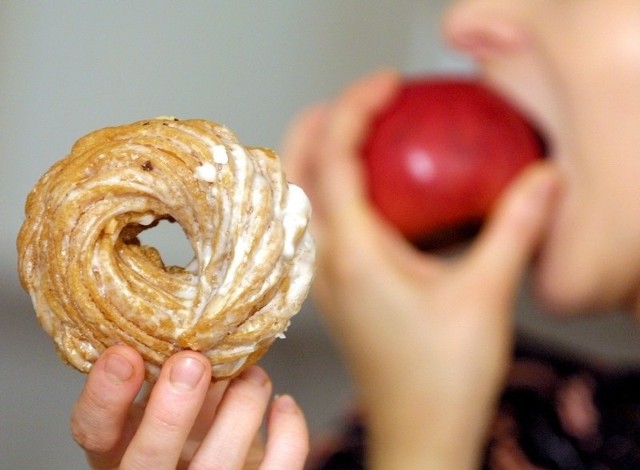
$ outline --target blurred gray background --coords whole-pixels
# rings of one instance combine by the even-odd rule
[[[162,115],[209,118],[225,123],[248,145],[269,146],[278,150],[288,123],[303,107],[334,95],[350,81],[383,66],[393,66],[405,72],[467,71],[468,64],[441,44],[437,22],[447,2],[443,0],[397,1],[342,0],[316,1],[221,1],[57,2],[16,0],[0,2],[0,193],[1,197],[0,254],[0,469],[85,469],[83,456],[68,434],[69,413],[85,377],[59,362],[49,338],[39,328],[29,300],[17,281],[15,239],[21,224],[25,197],[40,175],[67,152],[75,139],[96,128]],[[277,342],[263,362],[274,378],[276,392],[294,393],[306,412],[314,437],[332,427],[350,399],[350,382],[310,301],[294,320],[285,340]],[[568,322],[546,317],[523,295],[518,321],[521,329],[545,344],[611,364],[633,364],[640,360],[640,336],[635,325],[622,316]],[[180,230],[160,225],[145,240],[157,246],[168,262],[184,262],[188,249]]]

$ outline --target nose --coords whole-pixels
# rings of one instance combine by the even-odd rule
[[[520,24],[514,10],[515,0],[461,0],[454,3],[444,15],[442,26],[444,36],[451,46],[455,48],[477,60],[484,60],[507,53],[523,45],[526,41],[526,35],[522,24]]]

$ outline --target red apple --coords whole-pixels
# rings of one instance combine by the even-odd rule
[[[417,241],[481,221],[486,215],[503,189],[524,167],[542,156],[542,145],[533,127],[515,110],[499,96],[481,84],[468,79],[428,77],[406,81],[396,99],[375,121],[363,149],[371,200],[384,216],[410,240]]]

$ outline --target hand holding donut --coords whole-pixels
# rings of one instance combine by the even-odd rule
[[[263,369],[251,365],[261,357],[276,338],[283,336],[291,317],[300,309],[313,275],[315,248],[308,229],[310,204],[301,189],[287,183],[277,155],[268,149],[243,147],[232,132],[212,121],[161,118],[95,131],[80,139],[67,157],[59,161],[40,179],[27,200],[25,221],[18,237],[20,279],[32,298],[39,321],[55,343],[61,358],[89,376],[71,417],[73,438],[84,448],[92,468],[131,468],[170,469],[196,465],[200,468],[259,469],[303,468],[309,444],[304,416],[288,395],[274,400],[268,418],[266,448],[259,432],[271,395],[271,382]],[[141,245],[138,235],[164,218],[181,225],[196,256],[188,266],[166,266],[155,248]],[[147,401],[135,402],[145,378],[153,384]]]
[[[143,383],[145,372],[142,357],[129,346],[114,346],[107,350],[94,365],[81,395],[75,406],[71,420],[72,435],[85,451],[89,463],[94,469],[135,468],[161,469],[190,468],[259,469],[263,470],[302,469],[308,449],[308,433],[302,412],[289,395],[277,397],[269,407],[272,384],[263,370],[256,366],[251,366],[233,380],[212,383],[208,358],[191,351],[180,352],[167,360],[145,403],[133,401]],[[263,415],[268,410],[265,443],[259,431]]]

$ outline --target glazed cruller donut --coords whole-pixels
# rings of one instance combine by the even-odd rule
[[[67,157],[55,164],[39,181],[26,200],[26,219],[18,236],[19,271],[22,284],[30,294],[41,325],[53,339],[62,358],[81,371],[87,372],[103,350],[119,342],[135,347],[144,357],[148,380],[154,380],[164,360],[183,348],[200,351],[210,359],[215,380],[232,377],[262,356],[277,337],[282,337],[293,315],[299,311],[312,279],[315,252],[308,226],[311,205],[300,187],[287,183],[278,156],[269,149],[244,147],[230,130],[212,121],[159,118],[95,131],[78,140]],[[157,250],[141,244],[137,235],[164,219],[179,223],[194,250],[195,258],[187,267],[165,266]]]

